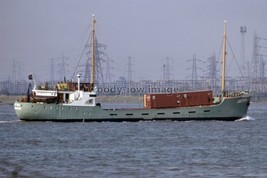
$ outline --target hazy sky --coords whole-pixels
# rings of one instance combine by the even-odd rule
[[[91,16],[95,13],[96,25],[96,34],[99,42],[108,45],[107,53],[111,60],[113,79],[117,79],[121,76],[127,76],[127,56],[133,56],[133,80],[148,79],[156,80],[162,78],[162,60],[170,56],[173,60],[172,67],[172,79],[183,79],[191,75],[191,71],[186,69],[192,65],[187,60],[192,58],[194,53],[200,59],[205,60],[214,53],[218,56],[221,46],[223,31],[224,20],[227,19],[228,25],[228,38],[237,58],[240,58],[241,39],[240,26],[246,26],[248,31],[245,35],[246,53],[246,59],[251,61],[253,36],[256,30],[259,36],[267,38],[267,0],[262,0],[23,0],[0,0],[0,81],[4,80],[12,73],[12,60],[22,61],[23,67],[23,79],[32,72],[43,80],[50,80],[50,59],[64,56],[68,57],[69,77],[73,72],[90,31]],[[228,75],[238,75],[233,72]],[[228,55],[228,64],[231,59]],[[231,65],[236,63],[231,61]]]

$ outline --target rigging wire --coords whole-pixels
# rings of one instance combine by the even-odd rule
[[[85,45],[83,50],[81,54],[75,69],[72,76],[72,80],[74,78],[75,74],[80,63],[86,49],[86,45]],[[91,37],[91,34],[90,34],[86,42],[87,45]]]
[[[245,78],[239,65],[236,57],[231,46],[229,41],[227,37],[227,42],[229,46],[234,59],[235,59],[235,61],[239,70],[241,74],[241,79],[242,77],[245,81]]]
[[[216,62],[220,63],[218,62],[222,63],[222,58],[220,62],[220,57],[222,50],[223,43],[223,39],[222,39],[219,52],[217,57],[216,60],[217,58]],[[217,71],[215,72],[217,73]],[[216,74],[216,75],[217,75],[218,74]],[[217,78],[217,77],[216,76],[216,78]]]
[[[227,42],[227,44],[228,44],[234,59],[236,63],[240,73],[241,73],[242,78],[244,79],[245,78],[239,65],[237,59],[235,55],[228,39],[229,38],[226,38]],[[232,61],[231,59],[230,63],[227,68],[226,74],[229,72]],[[221,46],[217,59],[219,59],[219,56],[222,54],[220,54],[222,50],[222,45],[223,41],[221,44]]]
[[[81,46],[84,45],[84,40],[85,42],[84,38],[87,37],[89,29],[90,29],[91,25],[89,24],[83,32],[81,36],[79,38],[79,40],[78,40],[70,51],[68,56],[72,56],[72,55],[75,51],[77,49],[81,49]],[[78,58],[78,54],[75,58]]]
[[[217,58],[217,60],[218,58],[217,62],[222,62],[222,60],[220,61],[218,61],[220,59],[221,51],[222,53],[223,40],[222,40],[221,44],[220,47],[221,45]]]

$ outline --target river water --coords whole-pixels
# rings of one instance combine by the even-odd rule
[[[252,103],[249,109],[248,116],[239,121],[230,122],[208,121],[175,122],[171,121],[131,122],[111,123],[113,122],[71,123],[45,122],[27,122],[19,121],[15,114],[12,105],[0,105],[0,177],[116,177],[244,177],[267,177],[267,103]]]

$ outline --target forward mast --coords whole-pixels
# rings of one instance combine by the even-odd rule
[[[221,86],[221,90],[223,97],[225,94],[225,72],[226,56],[227,55],[226,48],[226,43],[227,35],[226,37],[227,23],[225,19],[224,24],[224,30],[223,41],[223,45],[222,60],[222,71]]]

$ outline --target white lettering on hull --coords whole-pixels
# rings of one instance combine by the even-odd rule
[[[248,99],[246,98],[242,99],[241,99],[236,102],[238,103],[243,103],[248,102]]]
[[[14,109],[17,110],[21,110],[21,105],[19,103],[15,103],[14,105]]]

